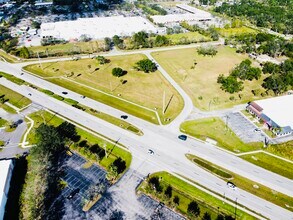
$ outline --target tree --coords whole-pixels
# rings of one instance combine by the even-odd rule
[[[106,154],[105,149],[101,148],[98,144],[95,144],[93,145],[89,148],[91,152],[96,154],[97,155],[99,160],[102,160],[105,156]]]
[[[168,199],[169,197],[169,200],[172,196],[172,187],[169,185],[165,191],[166,192],[164,192]]]
[[[124,171],[126,168],[126,162],[121,158],[119,157],[109,166],[116,167],[117,173],[120,174],[120,173],[124,172]]]
[[[123,49],[123,39],[121,39],[118,35],[114,35],[112,39],[113,42],[115,46],[116,46],[121,49],[122,47]]]
[[[211,215],[207,212],[205,212],[202,218],[202,220],[211,220]]]
[[[160,46],[168,45],[169,43],[169,41],[167,37],[165,36],[157,35],[155,39],[155,46],[161,47]]]
[[[220,85],[221,83],[221,89],[232,94],[243,90],[243,82],[239,81],[238,81],[236,77],[231,75],[227,77],[223,77],[225,76],[222,74],[218,77],[217,81]]]
[[[157,67],[155,63],[148,59],[145,59],[138,61],[136,64],[135,68],[139,71],[144,71],[145,73],[154,72],[157,70]]]
[[[121,68],[119,67],[114,68],[112,70],[112,74],[113,76],[118,77],[124,76],[127,72],[125,71]]]
[[[77,135],[78,137],[75,125],[72,124],[66,121],[65,121],[56,128],[59,134],[62,138],[67,138],[71,140],[76,140]]]
[[[191,201],[188,206],[187,210],[188,214],[198,217],[196,216],[199,216],[200,212],[200,209],[197,202],[195,201]]]
[[[149,47],[148,36],[148,34],[146,32],[142,31],[139,32],[134,34],[132,38],[133,39],[133,43],[136,48],[142,47],[145,48]]]
[[[217,53],[218,52],[216,48],[212,46],[202,46],[198,48],[197,51],[199,55],[204,55],[204,56],[208,55],[211,56],[215,56]]]
[[[280,70],[280,66],[276,64],[269,62],[265,62],[267,63],[264,63],[262,70],[263,73],[265,74],[270,73],[268,74],[278,73]]]
[[[179,197],[177,196],[178,195],[174,196],[173,202],[178,206],[180,201]]]
[[[104,64],[108,63],[110,61],[103,56],[97,56],[96,59],[98,60],[99,64],[103,65]]]

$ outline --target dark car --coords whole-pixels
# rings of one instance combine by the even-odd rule
[[[127,119],[129,117],[126,115],[121,115],[122,120],[123,119]]]
[[[62,94],[67,95],[69,93],[67,92],[62,92]]]
[[[78,188],[74,190],[68,195],[68,197],[66,198],[71,199],[81,190]]]
[[[187,136],[185,135],[180,135],[177,137],[181,140],[186,141],[187,140]]]

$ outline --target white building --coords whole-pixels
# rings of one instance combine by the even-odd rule
[[[281,136],[291,134],[293,131],[293,95],[284,95],[286,96],[281,96],[267,99],[250,102],[246,108],[250,113],[254,114],[257,118],[262,120],[268,127],[274,131],[276,135]]]
[[[0,220],[3,220],[4,217],[5,207],[7,200],[10,184],[13,168],[13,161],[11,160],[0,160]]]
[[[54,38],[67,40],[74,39],[79,39],[83,34],[93,39],[103,39],[106,37],[113,37],[114,35],[123,36],[130,36],[140,31],[145,31],[149,33],[159,33],[161,29],[156,27],[150,22],[146,19],[138,16],[132,17],[115,16],[111,17],[82,18],[72,21],[64,21],[52,23],[45,23],[41,24],[41,38]]]

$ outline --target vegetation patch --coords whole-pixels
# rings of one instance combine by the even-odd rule
[[[278,144],[274,144],[270,145],[265,149],[269,152],[288,159],[291,160],[293,160],[293,141],[289,141],[284,143]]]
[[[192,100],[195,106],[203,110],[212,110],[224,108],[228,108],[241,103],[246,103],[253,100],[263,98],[263,96],[270,96],[265,93],[265,89],[261,87],[261,82],[266,76],[262,75],[259,80],[244,81],[243,85],[244,89],[241,91],[232,95],[223,91],[217,81],[219,74],[224,74],[224,76],[228,75],[230,71],[248,57],[247,55],[237,54],[235,49],[225,46],[219,46],[217,49],[218,53],[214,56],[204,56],[197,54],[197,49],[195,48],[173,50],[157,52],[153,52],[152,55],[156,60],[186,92]],[[252,92],[255,88],[260,90],[259,94],[254,95]]]
[[[261,149],[263,143],[246,143],[242,142],[234,132],[228,127],[225,124],[220,118],[208,118],[183,122],[180,127],[181,131],[197,138],[204,140],[206,140],[206,138],[210,138],[217,141],[218,146],[234,152],[244,152],[256,150]]]
[[[200,159],[207,164],[209,164],[216,168],[228,173],[232,176],[232,180],[229,181],[231,181],[239,188],[266,200],[275,204],[282,207],[292,211],[293,203],[292,198],[289,196],[273,190],[265,186],[251,180],[232,172],[225,169],[217,165],[211,163],[203,159]],[[189,160],[193,161],[194,158],[198,158],[194,155],[188,154],[186,155]],[[216,175],[211,169],[210,172]],[[220,176],[219,177],[221,178],[225,180],[227,180],[226,179]],[[257,186],[259,187],[254,187]]]
[[[153,72],[154,68],[153,64],[149,65],[143,62],[143,71],[138,71],[135,69],[136,63],[147,58],[141,54],[134,55],[107,57],[109,61],[102,64],[96,59],[83,59],[75,61],[69,61],[50,63],[42,63],[43,70],[37,65],[28,65],[25,69],[38,75],[45,77],[55,76],[63,78],[48,78],[47,80],[51,82],[90,98],[119,109],[126,112],[154,123],[158,123],[155,112],[159,113],[162,123],[166,124],[173,120],[180,112],[183,107],[183,100],[179,94],[171,84],[163,77],[161,73],[157,71]],[[119,67],[128,73],[118,78],[112,75],[112,68]],[[165,106],[165,115],[162,111],[162,98],[165,91],[165,102],[170,104]],[[146,109],[129,102],[132,102],[147,108]],[[149,71],[147,75],[144,70]]]
[[[25,82],[25,81],[14,76],[3,72],[0,72],[0,78],[3,77],[10,81],[19,85],[23,85]]]
[[[6,102],[8,102],[18,108],[22,108],[30,104],[31,102],[32,101],[16,92],[1,85],[0,86],[0,90],[1,104],[3,104]]]
[[[250,154],[241,156],[241,158],[242,158],[256,165],[264,168],[278,174],[288,178],[291,179],[293,179],[293,174],[292,172],[293,168],[293,164],[280,159],[269,155],[264,153],[259,153],[255,154]]]
[[[227,204],[207,193],[201,190],[194,186],[189,184],[182,180],[166,172],[159,172],[151,175],[139,186],[138,191],[144,193],[161,202],[191,219],[199,218],[204,219],[205,214],[210,216],[209,220],[210,219],[216,219],[224,216],[227,218],[229,216],[233,218],[235,214],[235,210],[234,206]],[[254,219],[253,217],[246,213],[238,209],[236,214],[238,219]]]

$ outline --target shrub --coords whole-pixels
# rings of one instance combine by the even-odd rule
[[[115,67],[117,68],[113,68],[112,71],[112,75],[116,77],[120,77],[125,75],[127,72],[128,71],[125,71],[121,68],[119,67]]]
[[[157,68],[156,64],[149,59],[144,59],[142,60],[141,60],[137,62],[135,67],[138,71],[142,71],[146,73],[153,72],[154,72],[158,69]]]

